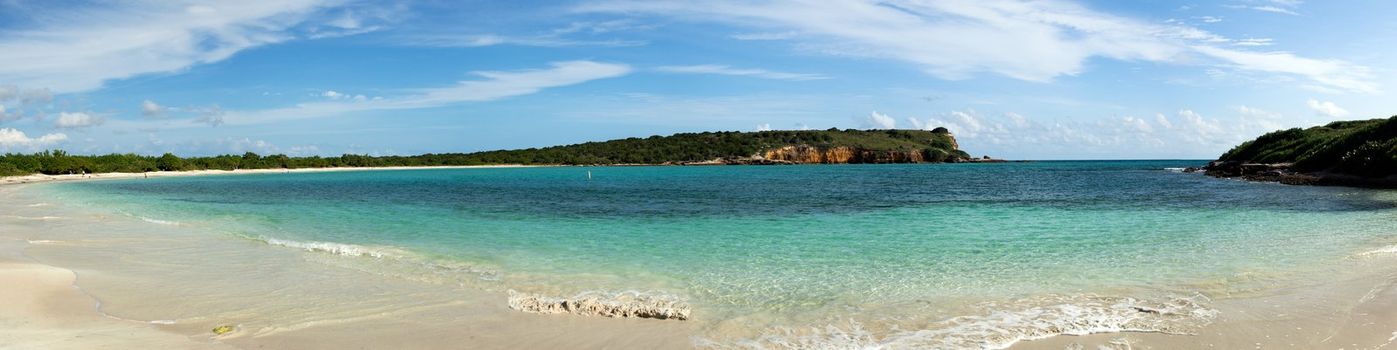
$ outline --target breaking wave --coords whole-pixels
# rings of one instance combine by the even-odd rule
[[[513,309],[525,312],[544,314],[566,314],[628,318],[645,318],[686,320],[690,318],[692,310],[688,304],[678,297],[673,295],[632,291],[620,292],[584,292],[569,298],[548,296],[509,290],[508,306]]]
[[[155,224],[173,226],[177,226],[181,224],[176,221],[169,221],[156,219],[140,216],[139,219],[146,222]]]
[[[304,250],[310,252],[318,252],[350,257],[395,258],[401,257],[406,255],[400,250],[395,248],[383,247],[372,247],[349,244],[326,242],[285,240],[273,238],[258,238],[258,240],[270,245]]]
[[[1357,256],[1362,257],[1367,257],[1375,255],[1393,254],[1397,254],[1397,245],[1391,245],[1371,250],[1356,254]]]
[[[823,328],[773,330],[755,339],[732,342],[696,341],[695,346],[718,349],[879,349],[883,348],[988,349],[1004,349],[1022,341],[1043,339],[1061,335],[1084,335],[1102,333],[1133,332],[1176,334],[1194,334],[1213,320],[1218,312],[1202,304],[1208,298],[1199,295],[1191,297],[1177,297],[1162,301],[1152,301],[1123,297],[1082,296],[1041,300],[1036,302],[1051,301],[1037,306],[1014,305],[981,315],[958,317],[935,323],[928,329],[912,331],[895,331],[881,338],[854,322],[845,327],[827,326]]]

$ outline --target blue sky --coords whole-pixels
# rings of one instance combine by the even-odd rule
[[[948,0],[837,1],[619,0],[541,2],[429,1],[388,4],[342,0],[86,2],[8,0],[0,4],[0,151],[21,152],[62,148],[76,153],[211,154],[251,152],[305,155],[438,153],[520,148],[691,131],[852,128],[950,128],[968,153],[1019,159],[1212,158],[1238,143],[1271,130],[1397,115],[1393,89],[1397,2],[1269,0],[1194,1]]]

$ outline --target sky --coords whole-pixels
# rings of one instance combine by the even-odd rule
[[[1396,83],[1397,2],[1270,0],[1178,1],[1040,0],[788,0],[362,1],[342,0],[93,2],[0,0],[0,152],[31,152],[57,148],[80,154],[122,153],[200,155],[255,153],[305,155],[446,153],[536,147],[683,132],[824,129],[928,129],[947,126],[967,153],[1011,159],[1208,159],[1265,132],[1343,120],[1379,118],[1397,115]]]

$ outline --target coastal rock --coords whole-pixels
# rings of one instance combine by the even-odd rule
[[[1235,147],[1204,167],[1205,173],[1209,176],[1305,185],[1327,185],[1361,187],[1397,188],[1397,116],[1393,118],[1352,121],[1340,121],[1304,129],[1296,128],[1268,133]]]
[[[806,145],[792,145],[767,150],[751,158],[780,163],[807,164],[877,164],[900,163],[954,162],[963,161],[960,157],[955,157],[938,150],[899,150],[889,151],[864,149],[843,146],[823,148]]]

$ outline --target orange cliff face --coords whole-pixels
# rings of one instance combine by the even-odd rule
[[[767,150],[759,155],[764,159],[772,161],[806,164],[833,164],[856,163],[919,163],[928,162],[926,151],[919,150],[899,151],[882,151],[859,149],[844,146],[827,148],[819,148],[806,145],[798,145],[794,146],[788,146]]]

